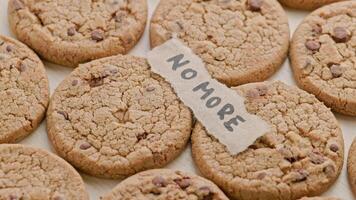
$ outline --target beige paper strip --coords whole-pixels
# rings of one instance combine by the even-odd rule
[[[227,147],[231,154],[237,154],[247,149],[258,138],[266,133],[270,128],[268,124],[257,116],[248,113],[244,105],[244,98],[239,95],[234,91],[212,78],[206,69],[202,60],[181,42],[177,39],[171,39],[162,45],[155,48],[148,53],[148,61],[151,66],[152,71],[164,77],[172,86],[177,94],[186,106],[190,107],[197,119],[203,124],[207,131]]]

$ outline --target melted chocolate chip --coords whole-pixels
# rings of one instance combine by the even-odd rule
[[[248,4],[249,8],[251,11],[256,11],[254,12],[260,11],[263,3],[263,0],[248,0]]]
[[[69,119],[68,113],[64,111],[57,111],[57,113],[61,115],[67,120]]]
[[[96,77],[98,78],[93,77],[93,78],[88,81],[88,82],[91,88],[92,87],[98,87],[104,84],[104,78],[106,77]]]
[[[202,196],[202,199],[205,200],[212,200],[214,195],[214,194],[210,189],[210,188],[206,186],[202,186],[204,187],[199,188],[199,191]]]
[[[102,30],[94,30],[93,32],[92,30],[91,36],[92,40],[94,40],[98,42],[104,40],[104,34]]]
[[[339,148],[338,145],[334,144],[331,144],[329,148],[330,148],[331,151],[336,152],[340,149]]]
[[[151,86],[147,87],[146,90],[147,92],[151,92],[155,90],[155,87]]]
[[[152,181],[152,183],[156,186],[161,187],[165,187],[167,184],[166,180],[162,177],[160,176],[156,176]]]
[[[86,150],[90,148],[91,146],[89,143],[85,142],[86,143],[83,143],[78,147],[82,150]]]
[[[297,174],[294,181],[292,182],[301,182],[307,180],[308,175],[309,175],[307,171],[303,170],[298,170]]]
[[[321,46],[320,42],[319,42],[312,40],[308,40],[305,44],[306,48],[312,51],[317,51],[319,50]]]
[[[322,32],[322,27],[321,26],[317,24],[318,25],[314,25],[312,29],[313,31],[314,32],[318,34],[321,34]]]
[[[72,81],[72,86],[74,86],[78,85],[79,81],[76,79]]]
[[[8,52],[12,52],[13,51],[13,47],[10,45],[9,44],[6,48],[7,53]]]
[[[335,167],[332,165],[327,165],[323,170],[324,173],[329,177],[330,177],[334,176],[335,172]]]
[[[261,180],[265,178],[267,175],[265,172],[262,172],[257,175],[257,179]]]
[[[315,153],[311,153],[309,156],[312,163],[317,165],[321,164],[325,162],[325,158],[319,154]]]
[[[67,30],[67,35],[70,36],[74,36],[76,34],[76,30],[75,27],[72,27]]]
[[[25,64],[21,63],[17,68],[19,72],[23,72],[26,71],[26,67],[27,68]]]
[[[342,27],[335,27],[333,31],[332,36],[335,42],[339,43],[343,43],[348,41],[350,38],[350,36],[347,30],[348,29],[346,29]]]
[[[341,67],[339,66],[341,65],[332,65],[330,68],[331,73],[334,78],[337,78],[342,76],[343,72]]]
[[[61,196],[57,195],[53,197],[53,200],[63,200],[65,199]]]
[[[184,190],[184,189],[188,188],[191,184],[191,182],[190,178],[182,178],[184,179],[179,178],[178,179],[174,179],[174,181],[180,188]]]
[[[137,138],[138,141],[142,140],[147,138],[148,133],[145,132],[143,133],[138,134],[136,138]]]

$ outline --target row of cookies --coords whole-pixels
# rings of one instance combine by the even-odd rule
[[[109,58],[88,63],[86,67],[79,67],[70,77],[66,79],[56,91],[48,113],[49,121],[53,116],[53,123],[48,122],[49,135],[57,151],[68,160],[73,160],[72,164],[90,173],[101,173],[94,171],[106,170],[105,174],[99,176],[110,176],[115,170],[108,169],[114,164],[118,163],[116,170],[120,169],[122,173],[112,177],[118,177],[141,170],[134,167],[150,167],[154,165],[163,165],[175,157],[180,151],[188,139],[191,131],[184,131],[191,128],[191,117],[188,110],[182,105],[171,90],[169,85],[155,75],[151,75],[145,61],[131,57],[123,58],[118,57]],[[257,89],[252,89],[247,92],[247,97],[258,98],[267,95],[269,86],[262,86],[263,90]],[[220,49],[214,46],[211,53],[205,48],[207,60],[204,59],[204,54],[200,54],[206,63],[213,54],[214,62],[218,61],[219,51],[224,52],[224,48]],[[158,26],[157,31],[158,44],[171,36]],[[202,35],[196,29],[200,24],[188,28],[194,31],[198,38]],[[93,161],[101,161],[103,155],[104,166],[91,165]],[[249,9],[262,11],[261,7],[250,4]],[[171,148],[166,151],[171,152],[168,156],[161,152],[167,146]],[[18,68],[10,64],[10,69],[17,70],[22,68],[20,60]],[[112,119],[118,119],[118,122],[111,124],[105,124]],[[142,155],[151,155],[147,160],[140,160]],[[137,72],[137,67],[140,71],[142,66],[147,73]],[[109,98],[117,98],[122,100],[110,102]],[[64,129],[69,135],[63,134],[57,129]],[[153,137],[151,132],[160,133],[160,136]],[[338,152],[341,143],[337,141],[336,147]],[[133,162],[133,169],[127,169],[131,162]],[[135,127],[135,122],[139,121],[140,127]],[[25,121],[31,122],[31,127],[33,122],[25,117]],[[339,137],[342,133],[336,133],[334,137]],[[174,133],[180,133],[177,140]],[[246,176],[246,174],[232,176],[234,177]],[[292,121],[301,116],[291,117]],[[109,135],[115,130],[118,134]],[[278,88],[280,83],[276,83],[274,87]],[[97,33],[91,33],[91,39]],[[123,138],[114,138],[121,134]],[[303,174],[298,172],[291,176]],[[8,106],[10,116],[12,110]],[[143,145],[135,145],[141,141]],[[113,157],[106,161],[105,157]],[[95,150],[86,154],[85,151]],[[192,9],[200,10],[198,6]],[[213,17],[211,21],[219,20]],[[185,132],[190,132],[184,138]],[[126,71],[121,68],[127,66]],[[177,120],[176,113],[180,113]],[[136,149],[140,151],[132,154]],[[227,56],[223,52],[221,56]],[[210,67],[214,69],[214,63]],[[302,128],[308,128],[301,124]],[[162,141],[168,143],[162,145]],[[119,159],[123,156],[127,159]],[[115,93],[118,88],[119,94]],[[327,143],[330,138],[326,137]],[[167,12],[161,15],[166,16]],[[153,105],[155,109],[150,109]],[[108,142],[106,146],[102,144]],[[160,25],[161,21],[156,23]],[[153,93],[151,97],[149,92]],[[211,10],[216,7],[212,6]],[[82,120],[81,116],[85,116]]]
[[[343,141],[341,131],[335,118],[328,108],[311,94],[279,82],[254,83],[240,86],[234,89],[246,98],[245,104],[248,111],[259,116],[271,124],[273,128],[244,152],[238,155],[231,155],[222,144],[208,134],[199,122],[193,126],[191,112],[180,101],[169,84],[156,74],[152,73],[145,59],[132,56],[123,56],[119,55],[93,61],[79,66],[59,85],[52,97],[47,114],[47,125],[49,137],[58,154],[78,169],[91,175],[109,178],[123,178],[144,170],[162,167],[175,158],[186,146],[191,135],[193,156],[196,164],[203,175],[216,183],[231,197],[237,199],[297,199],[303,196],[317,195],[328,189],[338,176],[341,170],[343,161]],[[8,74],[6,79],[10,80],[4,94],[5,98],[14,91],[28,92],[36,96],[40,91],[27,91],[22,85],[40,85],[48,82],[44,73],[44,78],[21,82],[31,77],[31,72],[40,69],[44,70],[42,65],[37,65],[40,61],[30,49],[15,41],[2,36],[5,55],[9,56],[2,61],[2,74]],[[9,162],[10,174],[7,170],[5,163],[2,168],[5,179],[10,181],[12,185],[3,184],[5,188],[16,188],[15,192],[11,189],[6,190],[6,195],[35,195],[39,192],[27,183],[25,188],[20,181],[11,182],[14,174],[30,173],[27,182],[35,176],[25,168],[17,153]],[[22,111],[20,117],[26,120],[23,124],[32,123],[31,118],[26,116],[25,112],[37,106],[30,105],[20,108],[28,101],[26,97],[17,99],[14,96],[15,101],[3,106],[9,107],[8,116],[17,111]],[[147,195],[156,197],[166,193],[148,191]],[[7,153],[18,146],[4,146],[4,152]],[[26,63],[20,58],[30,58],[39,62]],[[26,194],[23,189],[18,192],[18,187],[32,191]],[[10,167],[14,165],[18,167],[19,172]],[[10,53],[6,50],[10,44],[12,49]],[[19,50],[26,51],[26,54],[18,54]],[[51,195],[58,194],[50,190]],[[64,191],[59,195],[67,195]],[[43,87],[46,92],[49,87]],[[208,196],[213,195],[207,191]]]

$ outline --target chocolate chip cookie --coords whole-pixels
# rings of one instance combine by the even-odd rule
[[[301,200],[340,200],[342,199],[330,197],[305,197],[300,199]]]
[[[344,1],[342,0],[279,0],[280,3],[288,7],[293,8],[305,10],[313,10],[322,6],[325,5],[336,2],[340,1]]]
[[[147,4],[146,0],[79,0],[74,2],[66,0],[38,1],[26,0],[9,0],[9,21],[12,31],[20,40],[28,45],[44,58],[58,64],[75,67],[80,63],[86,62],[95,59],[118,54],[125,54],[138,42],[144,30],[147,18]]]
[[[113,191],[103,197],[102,200],[120,200],[124,199],[137,200],[184,200],[182,199],[191,200],[229,200],[220,189],[213,183],[199,176],[188,173],[166,169],[156,169],[154,170],[144,171],[126,179],[113,189]]]
[[[241,200],[274,200],[278,199],[289,200],[295,200],[305,196],[319,195],[330,187],[338,177],[343,165],[343,137],[337,121],[331,111],[312,95],[295,87],[288,86],[281,82],[264,82],[244,85],[233,89],[246,98],[245,103],[247,111],[260,117],[270,124],[271,130],[259,139],[241,154],[231,155],[223,144],[208,134],[200,123],[196,124],[192,136],[192,149],[194,160],[203,175],[214,182],[233,198]]]
[[[356,139],[354,139],[354,140],[349,151],[348,158],[348,176],[350,185],[353,192],[356,196]]]
[[[122,178],[146,169],[162,167],[177,156],[185,147],[190,137],[192,122],[192,117],[189,109],[182,104],[169,84],[164,79],[150,71],[149,65],[145,59],[132,56],[120,56],[104,58],[81,65],[59,85],[52,97],[47,116],[48,135],[58,153],[64,158],[78,168],[91,175],[110,178]]]
[[[211,0],[207,1],[197,0],[166,0],[160,2],[151,21],[150,36],[152,47],[158,46],[173,37],[178,37],[195,52],[194,53],[201,57],[212,77],[229,86],[264,80],[273,74],[282,64],[287,54],[289,43],[289,29],[287,17],[284,11],[277,0]]]
[[[5,200],[43,200],[47,199],[56,200],[70,200],[74,199],[81,200],[89,200],[88,194],[85,190],[84,182],[74,168],[60,158],[50,153],[40,149],[16,144],[0,144],[0,163],[1,167],[0,172],[0,177],[1,181],[0,186],[0,199]]]
[[[291,47],[290,54],[291,62],[295,77],[301,88],[315,95],[320,100],[335,111],[345,114],[356,116],[356,52],[356,1],[346,1],[326,6],[315,11],[311,14],[303,21],[294,34]]]
[[[35,130],[39,125],[45,114],[49,99],[49,85],[45,69],[42,62],[33,51],[23,44],[13,39],[0,35],[0,143],[12,143],[20,140]]]

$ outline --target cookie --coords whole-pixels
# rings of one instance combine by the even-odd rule
[[[286,58],[289,44],[289,29],[287,16],[277,0],[212,0],[208,1],[194,0],[166,0],[160,2],[152,18],[150,32],[151,46],[154,47],[163,43],[173,37],[178,37],[195,52],[194,53],[201,57],[212,77],[230,86],[238,85],[250,82],[262,81],[269,77],[279,68]]]
[[[0,144],[0,163],[1,167],[0,174],[1,179],[0,188],[0,200],[16,200],[20,199],[37,200],[51,199],[56,200],[72,199],[83,200],[90,200],[85,189],[84,183],[79,174],[75,171],[73,167],[60,158],[55,155],[40,149],[22,145],[14,144]]]
[[[20,140],[34,131],[39,125],[45,114],[49,99],[49,85],[45,69],[42,62],[33,51],[23,44],[13,39],[0,35],[0,143],[12,143]]]
[[[355,195],[356,195],[356,140],[355,138],[350,148],[348,156],[348,162],[347,166],[349,182],[352,190]]]
[[[334,182],[340,173],[343,163],[343,137],[337,121],[331,111],[312,95],[295,87],[288,86],[281,82],[267,82],[243,85],[233,89],[246,98],[245,103],[247,111],[260,117],[271,125],[271,130],[259,139],[241,154],[231,155],[225,146],[209,135],[201,124],[197,123],[193,130],[192,137],[192,150],[195,163],[203,175],[214,182],[230,196],[235,199],[244,200],[274,200],[278,199],[289,200],[295,200],[305,196],[311,196],[318,195],[327,190]]]
[[[146,0],[79,0],[75,2],[64,0],[41,1],[23,0],[9,0],[9,21],[12,31],[20,40],[28,45],[44,58],[58,64],[75,67],[80,63],[86,62],[95,59],[118,54],[125,54],[138,42],[144,30],[147,18],[147,4]]]
[[[325,5],[340,1],[344,1],[342,0],[279,0],[280,3],[288,7],[297,9],[308,10],[313,10]]]
[[[321,8],[315,11],[307,17],[303,21],[294,34],[291,46],[290,55],[294,75],[299,86],[305,90],[313,94],[336,112],[356,116],[356,78],[356,67],[355,63],[356,57],[355,53],[356,49],[356,1],[347,1],[329,5]]]
[[[174,200],[192,199],[201,200],[229,200],[224,194],[214,183],[199,176],[188,173],[166,169],[155,169],[142,172],[128,178],[119,184],[108,194],[101,198],[104,200],[167,200],[165,199]]]
[[[327,197],[305,197],[303,198],[299,199],[301,200],[341,200],[339,198]]]
[[[87,173],[96,176],[110,178],[122,178],[146,169],[162,167],[172,160],[185,148],[190,136],[192,124],[192,117],[189,109],[182,104],[171,87],[164,79],[150,71],[149,65],[145,59],[132,56],[124,56],[120,55],[97,60],[81,65],[62,82],[56,90],[52,97],[47,116],[48,135],[58,153],[73,165]]]

